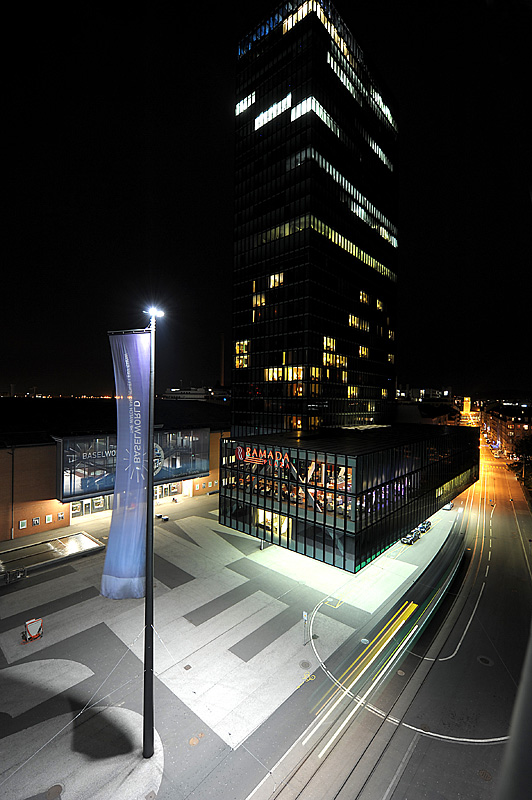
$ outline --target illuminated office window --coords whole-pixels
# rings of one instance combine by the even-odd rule
[[[235,109],[235,115],[237,116],[247,109],[254,103],[256,98],[255,92],[253,92],[245,98],[238,102]]]
[[[249,340],[241,340],[235,342],[235,354],[247,354],[249,351]]]
[[[323,346],[324,350],[329,351],[334,351],[336,347],[336,342],[334,338],[325,336],[323,338]]]
[[[350,399],[357,398],[359,393],[359,388],[360,387],[351,385],[347,387],[348,389],[348,398]]]
[[[242,368],[247,368],[248,366],[248,355],[244,354],[245,355],[236,355],[235,358],[235,366],[237,369]]]
[[[383,303],[379,298],[378,300],[377,298],[376,303],[377,310],[383,311],[384,309]]]
[[[358,329],[368,332],[370,328],[369,321],[360,318],[354,315],[349,315],[349,325]]]
[[[269,280],[269,284],[270,288],[272,288],[283,285],[284,279],[284,273],[276,273],[271,275],[270,276]]]
[[[387,357],[388,362],[393,364],[395,360],[394,354],[389,353]]]
[[[263,293],[255,293],[253,296],[253,307],[264,306],[266,301],[265,300],[265,294]]]
[[[360,302],[362,303],[369,304],[369,296],[366,292],[362,291],[360,291]]]
[[[308,160],[313,160],[352,198],[350,207],[353,213],[370,227],[378,231],[381,236],[394,247],[398,247],[397,236],[397,228],[352,184],[320,154],[315,148],[308,147],[287,159],[286,168],[291,169],[297,168]]]
[[[271,106],[265,111],[255,118],[255,130],[257,130],[278,116],[291,107],[292,101],[292,96],[290,92],[286,97]]]
[[[288,381],[298,381],[303,380],[304,370],[304,366],[288,366],[284,368],[284,379]]]
[[[281,381],[283,377],[283,367],[271,367],[264,369],[264,377],[265,381]]]
[[[368,358],[369,356],[369,348],[365,346],[359,346],[359,357],[362,358]]]

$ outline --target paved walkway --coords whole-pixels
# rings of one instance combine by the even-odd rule
[[[33,575],[22,582],[0,589],[0,718],[0,797],[25,800],[47,797],[121,799],[190,796],[195,784],[230,749],[236,750],[284,702],[319,665],[315,652],[307,646],[309,631],[302,618],[321,603],[312,631],[319,660],[326,661],[349,637],[369,623],[372,615],[394,594],[404,592],[440,548],[455,517],[455,512],[439,512],[432,528],[413,548],[398,544],[355,576],[274,546],[260,550],[258,541],[217,524],[217,496],[164,504],[160,509],[171,519],[155,524],[155,595],[156,749],[153,759],[142,759],[142,678],[144,600],[113,601],[99,595],[104,554],[95,554]],[[105,542],[110,514],[80,520],[71,530],[84,530]],[[26,619],[43,617],[44,637],[22,646],[20,634]]]

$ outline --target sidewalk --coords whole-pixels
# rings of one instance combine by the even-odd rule
[[[259,541],[217,524],[218,495],[165,503],[155,509],[170,517],[168,522],[155,521],[155,708],[156,747],[153,759],[142,759],[142,684],[144,600],[112,601],[99,595],[104,552],[54,567],[0,590],[1,736],[0,797],[24,800],[46,797],[119,799],[159,797],[185,798],[229,749],[236,750],[283,703],[320,664],[313,650],[307,645],[309,633],[302,618],[321,603],[312,631],[319,660],[324,661],[356,631],[360,631],[383,603],[410,586],[445,541],[456,512],[439,512],[430,531],[412,548],[397,544],[355,576],[272,545],[260,551]],[[105,543],[111,515],[82,519],[67,531],[83,530]],[[43,617],[44,637],[22,646],[20,634],[26,619]]]

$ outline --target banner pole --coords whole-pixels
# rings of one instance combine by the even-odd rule
[[[155,311],[151,309],[150,326],[150,361],[149,394],[147,474],[146,531],[146,575],[144,673],[143,723],[143,758],[151,758],[154,751],[154,712],[153,689],[153,544],[153,461],[154,439],[154,384],[155,362],[155,324],[156,316]]]

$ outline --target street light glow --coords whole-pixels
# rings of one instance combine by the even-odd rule
[[[160,317],[164,316],[164,311],[152,306],[149,309],[146,313],[147,313],[152,317]]]

